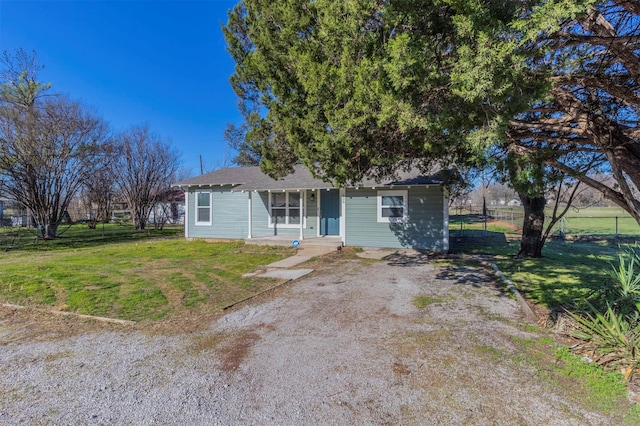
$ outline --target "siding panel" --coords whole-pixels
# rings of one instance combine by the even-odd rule
[[[346,227],[345,244],[352,246],[397,248],[408,248],[432,250],[443,250],[445,246],[443,239],[443,205],[444,199],[441,187],[419,187],[408,189],[408,222],[403,224],[385,223],[377,223],[377,198],[378,190],[370,189],[346,189]]]
[[[187,237],[194,238],[220,238],[241,239],[246,237],[248,233],[248,198],[247,193],[237,192],[231,192],[229,188],[214,188],[212,189],[201,189],[189,191],[187,214],[187,221],[189,229]],[[212,225],[208,226],[195,225],[195,209],[196,192],[208,192],[212,193],[212,204],[213,214]]]

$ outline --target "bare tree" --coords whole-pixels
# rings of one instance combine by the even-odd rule
[[[71,200],[87,178],[101,168],[108,156],[108,143],[106,127],[102,120],[77,103],[59,97],[47,101],[35,108],[27,114],[17,114],[9,107],[3,108],[0,114],[0,137],[3,143],[0,154],[0,172],[4,177],[4,192],[10,197],[22,204],[31,214],[35,222],[42,230],[42,236],[46,238],[56,238],[58,226],[62,221]]]
[[[108,223],[111,217],[113,208],[112,207],[113,196],[115,189],[114,175],[111,161],[105,168],[99,170],[87,179],[84,184],[85,190],[83,194],[84,201],[88,207],[87,211],[90,213],[89,222],[89,226],[95,226],[97,222]]]
[[[6,195],[21,204],[29,213],[42,232],[43,238],[56,238],[58,226],[64,218],[69,204],[86,179],[102,167],[108,157],[109,147],[107,128],[102,119],[82,105],[61,96],[40,97],[46,86],[36,82],[38,68],[36,60],[19,50],[14,60],[5,53],[2,60],[5,67],[1,75],[0,92],[0,174],[3,178],[3,190]],[[19,73],[17,68],[23,66],[28,68]]]
[[[180,168],[180,154],[167,142],[162,141],[160,137],[150,132],[147,125],[134,127],[120,135],[118,144],[119,156],[114,168],[114,177],[118,192],[128,204],[131,211],[133,221],[136,229],[145,229],[150,213],[154,207],[163,191],[169,188]]]

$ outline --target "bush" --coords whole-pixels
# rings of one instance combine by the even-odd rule
[[[611,283],[606,283],[585,303],[584,307],[574,312],[568,312],[576,323],[576,328],[570,335],[583,341],[579,348],[586,352],[598,365],[622,367],[625,371],[625,379],[629,379],[633,373],[640,365],[640,270],[640,256],[636,248],[628,249],[619,254],[617,266],[612,264]]]

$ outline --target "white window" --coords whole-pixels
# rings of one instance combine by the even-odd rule
[[[195,221],[196,225],[212,225],[212,216],[211,193],[209,192],[196,192],[196,219]]]
[[[407,190],[389,190],[387,191],[378,191],[377,196],[377,221],[387,223],[397,223],[406,221],[408,215]]]
[[[271,192],[269,195],[269,211],[270,215],[269,226],[272,227],[276,226],[285,227],[299,227],[301,219],[301,192]]]

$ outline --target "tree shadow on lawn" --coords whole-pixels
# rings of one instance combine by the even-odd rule
[[[519,247],[519,241],[496,238],[482,238],[463,237],[451,239],[451,252],[462,255],[474,255],[496,264],[503,273],[509,278],[525,297],[536,303],[555,309],[572,308],[581,303],[608,280],[608,273],[620,250],[620,242],[613,240],[587,241],[573,241],[553,240],[548,242],[543,250],[543,257],[539,259],[522,259],[514,257]]]
[[[546,245],[541,259],[522,259],[512,258],[501,260],[496,262],[503,272],[508,275],[524,296],[540,304],[557,309],[572,308],[583,303],[584,299],[590,297],[597,289],[610,282],[609,274],[620,250],[618,245],[557,241],[552,241]]]
[[[0,250],[5,251],[15,250],[36,251],[44,251],[60,249],[74,249],[99,246],[118,243],[179,236],[183,233],[182,229],[176,228],[137,230],[132,226],[118,225],[111,225],[104,229],[90,229],[83,225],[75,225],[68,228],[60,226],[59,237],[51,240],[42,239],[38,231],[34,228],[20,228],[0,233]]]

